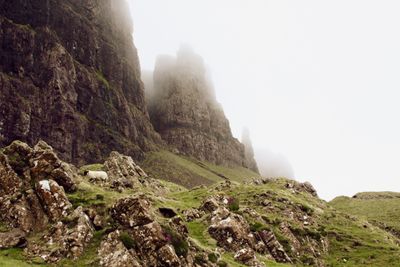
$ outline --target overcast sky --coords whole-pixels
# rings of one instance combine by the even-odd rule
[[[396,0],[312,0],[274,0],[130,0],[134,24],[134,39],[140,58],[142,69],[152,71],[157,54],[175,54],[181,43],[189,43],[198,54],[202,55],[212,74],[218,100],[223,106],[235,136],[239,137],[243,126],[249,127],[256,153],[261,154],[268,150],[286,158],[292,165],[297,180],[313,182],[321,197],[328,200],[338,195],[351,195],[361,191],[379,191],[383,190],[400,191],[400,84],[400,1]]]

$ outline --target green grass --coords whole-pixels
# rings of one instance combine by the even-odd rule
[[[400,233],[400,194],[388,192],[382,192],[378,193],[367,193],[357,194],[358,198],[340,197],[336,198],[329,203],[334,207],[339,210],[362,218],[376,224],[383,223],[392,228]]]
[[[5,267],[18,267],[39,266],[47,266],[46,264],[42,263],[40,259],[36,260],[38,261],[33,260],[29,260],[24,257],[23,253],[23,249],[17,248],[10,248],[12,249],[0,250],[0,266]]]
[[[197,161],[188,157],[177,155],[165,150],[147,153],[146,158],[141,164],[142,168],[149,174],[156,178],[167,180],[184,186],[190,188],[200,185],[209,185],[218,182],[225,181],[224,177],[233,181],[244,181],[247,179],[254,177],[259,177],[259,175],[247,169],[240,167],[232,167],[218,166],[210,163]]]
[[[216,165],[209,163],[205,162],[207,163],[204,163],[209,169],[217,173],[219,173],[223,175],[229,179],[235,181],[242,182],[251,180],[253,178],[258,178],[261,176],[260,175],[252,171],[252,170],[237,166],[235,167],[229,167]]]
[[[94,73],[96,73],[96,76],[99,81],[104,84],[107,89],[110,89],[110,85],[107,79],[105,78],[103,73],[99,70],[98,70]]]
[[[79,174],[83,175],[84,171],[103,171],[104,169],[104,165],[102,164],[89,164],[91,165],[86,165],[79,168]]]

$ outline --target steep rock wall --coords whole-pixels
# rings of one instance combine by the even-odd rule
[[[138,159],[143,155],[143,151],[151,150],[161,139],[154,131],[147,112],[144,97],[143,85],[140,79],[140,70],[138,56],[132,40],[132,25],[126,2],[109,0],[68,0],[64,1],[48,0],[0,0],[0,146],[8,145],[12,140],[17,139],[33,144],[42,138],[55,148],[63,159],[76,163],[99,162],[114,149]]]

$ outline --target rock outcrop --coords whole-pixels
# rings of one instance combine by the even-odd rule
[[[117,229],[109,234],[102,242],[98,250],[98,255],[100,259],[100,266],[167,266],[171,267],[188,266],[199,266],[194,263],[195,257],[202,259],[203,263],[201,266],[215,266],[202,254],[201,250],[191,243],[188,237],[188,230],[179,217],[169,218],[168,223],[160,224],[153,213],[150,201],[143,196],[125,198],[118,200],[111,209],[111,216],[117,225]]]
[[[143,85],[140,79],[140,69],[137,53],[132,41],[132,25],[126,1],[102,0],[98,1],[86,0],[82,1],[72,0],[63,1],[47,0],[30,1],[26,0],[8,1],[0,0],[0,146],[5,146],[17,139],[32,145],[43,139],[55,148],[62,159],[79,164],[90,162],[101,162],[114,149],[138,159],[142,157],[144,151],[152,149],[160,140],[159,135],[155,133],[149,119],[145,104]]]
[[[113,150],[102,166],[102,171],[100,171],[101,175],[95,172],[84,171],[83,174],[88,177],[89,182],[107,188],[121,192],[127,189],[133,189],[140,190],[146,187],[159,192],[165,189],[161,182],[158,180],[148,176],[140,166],[136,164],[130,156],[123,155]]]
[[[200,160],[206,160],[217,164],[228,165],[237,165],[252,168],[257,171],[246,159],[244,146],[236,139],[232,135],[229,122],[225,116],[221,105],[217,102],[213,87],[207,76],[206,70],[202,58],[194,53],[190,48],[182,47],[179,51],[176,58],[167,56],[160,56],[157,60],[153,76],[153,83],[147,83],[149,113],[153,124],[156,130],[167,143],[181,153],[192,156]],[[145,81],[149,80],[147,73]]]
[[[49,145],[41,141],[32,149],[27,144],[16,141],[4,149],[4,153],[0,153],[0,217],[11,226],[27,232],[44,229],[48,222],[55,222],[65,216],[71,211],[72,207],[66,196],[64,191],[73,192],[76,188],[76,180],[78,175],[74,167],[60,160]],[[66,186],[65,188],[56,182],[58,181]]]
[[[75,258],[79,257],[93,236],[93,223],[83,211],[82,206],[74,209],[65,192],[63,185],[70,192],[75,191],[78,177],[75,167],[60,160],[51,147],[41,140],[33,149],[26,144],[16,140],[9,146],[4,149],[4,153],[0,151],[0,220],[7,225],[10,231],[0,234],[0,248],[15,247],[26,247],[26,254],[35,257],[39,257],[48,262],[57,262],[64,257]],[[36,232],[39,241],[28,242],[26,238],[31,232]]]

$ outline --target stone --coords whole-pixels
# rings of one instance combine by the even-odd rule
[[[160,264],[160,265],[164,266],[173,267],[177,267],[181,266],[180,260],[176,254],[174,249],[173,246],[169,245],[165,245],[158,250],[158,257]]]
[[[236,252],[236,254],[234,256],[235,260],[237,260],[241,262],[245,263],[255,258],[255,252],[250,248],[243,248]]]
[[[53,148],[43,141],[39,141],[35,146],[29,160],[31,166],[30,171],[31,178],[35,181],[41,181],[51,179],[55,181],[64,188],[65,191],[70,192],[74,192],[76,189],[76,182],[78,179],[77,169],[75,167],[60,160],[57,155],[54,151]]]
[[[123,188],[131,188],[141,186],[141,180],[148,177],[146,173],[135,163],[131,157],[123,155],[115,151],[110,153],[108,158],[104,164],[104,169],[108,175],[108,182],[112,188]]]
[[[107,267],[111,266],[120,267],[140,267],[142,266],[138,261],[129,251],[120,240],[120,232],[117,230],[107,235],[106,239],[102,241],[98,250],[98,256],[100,259],[100,266]]]
[[[0,151],[0,191],[1,195],[0,196],[9,195],[13,195],[18,192],[20,187],[22,186],[22,182],[12,168],[9,163],[8,157],[7,157],[2,153]]]
[[[192,209],[194,208],[185,210],[182,212],[184,217],[187,222],[191,222],[192,221],[200,218],[205,214],[204,211],[203,211],[196,209]]]
[[[214,197],[207,197],[209,198],[205,199],[199,209],[205,212],[212,212],[218,209],[220,205],[218,200]]]
[[[27,241],[26,238],[26,233],[18,228],[14,228],[14,229],[8,232],[2,233],[4,232],[0,232],[0,249],[5,249],[15,247],[22,247],[26,246]]]
[[[125,227],[132,228],[136,226],[144,225],[150,223],[154,221],[154,216],[150,209],[151,205],[149,201],[143,197],[129,197],[118,200],[116,204],[114,204],[111,210],[111,214],[112,218],[120,224]]]
[[[42,180],[37,187],[36,191],[46,213],[51,221],[54,222],[58,221],[61,218],[67,216],[72,208],[72,206],[64,192],[63,188],[58,185],[56,181],[50,180]]]
[[[31,154],[34,150],[25,143],[15,140],[17,141],[14,141],[8,146],[4,148],[4,154],[8,157],[9,161],[9,163],[15,172],[19,175],[23,175],[24,172],[28,169],[29,169],[29,161]]]
[[[272,231],[264,230],[258,233],[258,234],[267,247],[271,255],[276,261],[285,263],[292,263],[292,261],[285,251],[283,247],[276,238],[275,234]]]
[[[88,216],[83,211],[82,207],[79,207],[63,217],[61,221],[55,222],[51,227],[48,233],[43,235],[40,242],[33,241],[29,243],[26,249],[26,253],[30,256],[35,257],[39,257],[50,263],[56,263],[64,258],[69,258],[76,259],[81,256],[83,252],[93,237],[94,230]]]
[[[253,247],[255,243],[255,239],[250,233],[250,229],[248,224],[243,217],[237,214],[230,213],[226,213],[227,209],[226,211],[222,213],[214,213],[211,221],[212,223],[208,229],[208,233],[217,241],[217,245],[231,251],[236,251],[246,246]],[[224,213],[224,217],[220,215]]]

